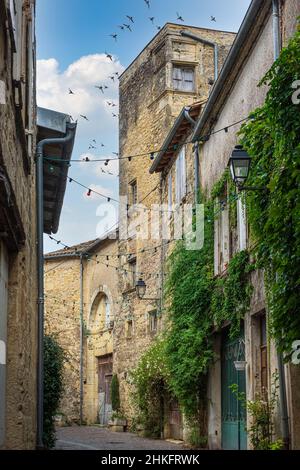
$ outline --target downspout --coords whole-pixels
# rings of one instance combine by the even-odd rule
[[[37,187],[37,253],[38,275],[38,353],[37,378],[37,447],[41,449],[44,447],[43,440],[43,420],[44,374],[44,357],[43,350],[44,328],[44,248],[43,244],[44,222],[44,206],[43,208],[44,198],[43,169],[43,161],[44,147],[47,145],[63,145],[67,143],[72,139],[73,133],[69,131],[65,138],[42,139],[37,145],[36,173]]]
[[[198,143],[195,143],[194,146],[194,169],[195,173],[194,178],[195,204],[199,203],[198,202],[198,191],[200,186],[199,175],[199,166],[200,168],[199,161],[199,150]]]
[[[182,36],[187,37],[196,41],[210,46],[214,48],[214,78],[215,82],[217,81],[218,77],[218,66],[219,52],[219,48],[218,44],[213,42],[206,39],[204,39],[188,31],[183,30],[179,32]]]
[[[289,422],[288,411],[287,396],[286,385],[285,368],[282,354],[277,351],[278,369],[279,378],[280,402],[281,413],[282,427],[282,433],[284,444],[285,449],[289,450],[290,442]],[[280,55],[281,47],[280,15],[279,10],[279,0],[272,0],[273,29],[274,59],[276,61]]]
[[[80,257],[80,425],[84,424],[83,423],[83,337],[84,333],[83,324],[83,304],[84,306],[83,299],[83,275],[84,271],[83,260],[83,254],[81,254]]]

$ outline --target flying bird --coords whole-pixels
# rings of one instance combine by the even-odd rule
[[[112,113],[113,118],[114,117],[118,117],[118,115],[114,113]]]
[[[114,72],[114,76],[115,74],[118,78],[119,75],[119,72]]]
[[[107,53],[106,51],[105,53],[107,58],[109,58],[112,62],[113,60],[113,59],[112,55]]]
[[[155,17],[149,17],[149,19],[152,23],[153,25],[154,23],[154,21]]]
[[[100,86],[96,85],[95,88],[99,89],[102,93],[104,93],[103,86]]]
[[[90,150],[91,149],[96,149],[96,147],[90,144],[88,149]]]
[[[112,107],[116,107],[117,105],[116,104],[112,102],[111,105]]]
[[[115,77],[114,76],[110,76],[109,78],[114,81],[115,79]]]
[[[119,153],[117,152],[112,152],[114,155],[119,156]]]
[[[150,0],[144,0],[144,1],[150,10]]]
[[[118,25],[119,28],[124,31],[125,30],[125,26],[123,25]]]
[[[212,16],[211,17],[211,21],[216,22],[216,17]]]
[[[105,147],[105,146],[102,142],[101,145],[100,143],[101,147]]]
[[[156,26],[157,30],[161,30],[161,26]]]
[[[117,41],[117,34],[110,34],[111,37],[116,41]]]
[[[81,117],[87,121],[89,121],[89,120],[85,115],[81,115],[80,113],[80,117]]]
[[[131,32],[132,32],[131,26],[127,24],[124,24],[125,27]]]
[[[108,101],[105,102],[109,105],[107,106],[111,106],[112,104],[112,102]]]
[[[96,144],[97,143],[95,139],[91,140]]]
[[[133,23],[134,23],[134,20],[132,16],[126,15],[127,18]]]
[[[69,94],[75,94],[70,88],[69,89]]]
[[[184,22],[184,20],[182,16],[178,14],[180,13],[176,12],[177,16],[177,20]]]

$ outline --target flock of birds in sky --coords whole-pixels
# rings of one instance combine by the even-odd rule
[[[130,15],[125,15],[128,21],[118,26],[123,32],[130,31],[128,32],[133,32],[133,28],[135,23],[134,17]],[[112,110],[112,118],[118,118],[120,115],[113,111],[113,108],[117,107],[117,104],[112,101],[107,100],[106,103]],[[104,92],[110,88],[106,84],[96,85],[93,86],[100,91],[104,95],[106,93]],[[120,78],[119,72],[115,72],[107,78],[113,82]],[[148,18],[158,31],[161,30],[161,26],[155,24],[155,16],[149,16]],[[97,143],[94,138],[89,145],[88,150],[92,150],[97,149]],[[109,35],[113,40],[117,42],[118,38],[118,33],[113,33]],[[113,63],[113,55],[105,51],[105,56]],[[176,11],[177,21],[185,22],[185,21],[181,15]],[[144,0],[146,6],[150,11],[151,7],[150,0]],[[86,115],[80,114],[79,117],[86,121],[89,121],[89,119]],[[69,95],[75,95],[76,93],[69,87],[68,92]],[[209,21],[216,22],[216,16],[211,16]],[[104,143],[99,143],[100,147],[105,147]],[[112,152],[118,156],[120,155],[116,152]],[[83,160],[88,161],[88,156]],[[71,119],[74,120],[72,117],[71,115]]]

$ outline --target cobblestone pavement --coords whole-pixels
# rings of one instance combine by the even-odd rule
[[[58,428],[57,433],[56,449],[71,450],[179,450],[185,448],[181,442],[149,439],[140,437],[132,433],[127,432],[123,433],[112,432],[105,428],[94,426],[84,426],[82,427],[76,426],[66,427]]]

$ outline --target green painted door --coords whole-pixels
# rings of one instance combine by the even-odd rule
[[[233,384],[237,384],[239,392],[246,392],[246,388],[245,371],[237,371],[234,365],[234,361],[239,360],[245,360],[245,353],[243,340],[244,336],[242,331],[239,338],[233,340],[229,338],[228,330],[223,334],[222,345],[222,431],[222,448],[236,450],[247,449],[246,418],[246,411],[243,405],[236,397],[229,387]]]

